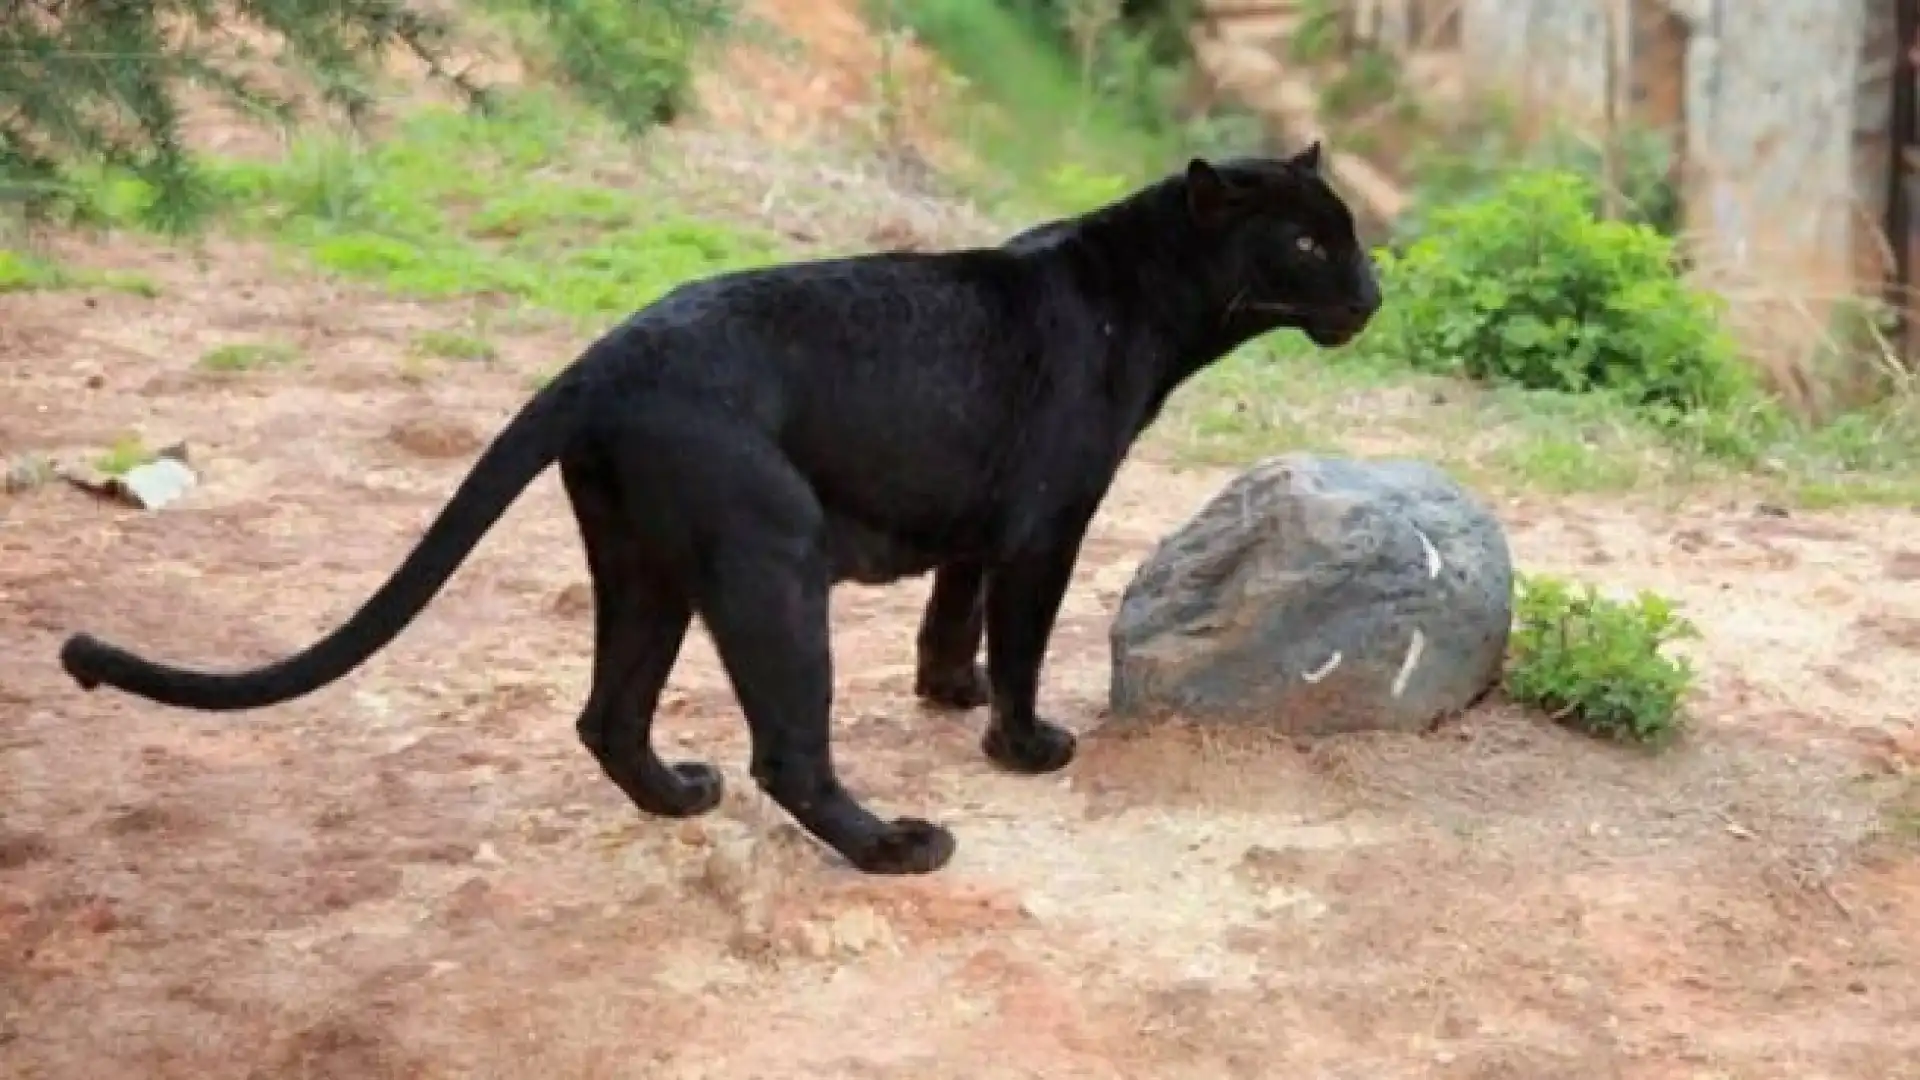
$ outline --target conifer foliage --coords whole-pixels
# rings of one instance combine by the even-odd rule
[[[371,77],[387,52],[404,49],[424,61],[431,73],[482,102],[481,89],[447,66],[450,26],[441,16],[394,0],[0,0],[0,200],[32,213],[67,201],[74,162],[98,162],[127,169],[152,188],[151,217],[160,224],[190,219],[200,199],[195,173],[183,143],[178,88],[189,82],[209,88],[249,111],[285,119],[293,117],[298,103],[255,76],[263,48],[273,48],[316,89],[321,103],[357,120],[371,103]]]

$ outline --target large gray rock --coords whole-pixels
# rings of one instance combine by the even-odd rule
[[[1417,730],[1477,699],[1500,675],[1511,621],[1511,560],[1504,532],[1497,520],[1444,472],[1414,461],[1362,462],[1292,454],[1263,460],[1228,484],[1193,519],[1162,541],[1135,572],[1111,629],[1110,713],[1117,718],[1162,713],[1257,722],[1293,734],[1324,734],[1368,729]]]

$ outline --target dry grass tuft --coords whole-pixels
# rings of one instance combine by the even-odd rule
[[[1689,249],[1705,252],[1688,272],[1689,281],[1725,300],[1724,325],[1765,382],[1797,415],[1810,420],[1826,420],[1842,411],[1885,399],[1889,395],[1912,396],[1920,389],[1915,373],[1902,364],[1897,343],[1862,313],[1878,309],[1884,298],[1851,288],[1788,280],[1748,263],[1715,254],[1695,236],[1685,236]]]

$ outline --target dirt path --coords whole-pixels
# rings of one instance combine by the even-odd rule
[[[271,278],[259,253],[217,249],[206,276],[144,253],[164,297],[0,296],[0,449],[105,443],[127,428],[190,439],[209,477],[186,504],[152,516],[119,511],[57,486],[0,503],[0,1068],[7,1077],[661,1077],[1159,1078],[1920,1077],[1920,863],[1912,843],[1876,838],[1877,800],[1914,762],[1920,662],[1920,527],[1910,513],[1761,517],[1745,505],[1666,514],[1589,502],[1506,504],[1521,565],[1676,594],[1705,632],[1699,737],[1655,762],[1593,744],[1496,705],[1426,738],[1350,738],[1297,747],[1243,732],[1096,733],[1065,775],[1033,780],[993,772],[975,749],[980,718],[920,713],[909,695],[912,632],[925,586],[843,591],[836,603],[839,756],[851,784],[890,812],[923,812],[955,827],[961,850],[948,872],[921,880],[871,880],[832,867],[750,788],[736,708],[702,636],[688,643],[659,732],[673,753],[722,763],[733,786],[722,810],[691,824],[640,820],[573,741],[588,659],[583,560],[556,480],[543,477],[418,624],[363,672],[307,701],[247,716],[200,716],[72,690],[52,663],[60,635],[81,626],[190,662],[239,664],[281,654],[332,626],[386,574],[538,370],[571,352],[564,336],[507,338],[499,366],[451,366],[409,383],[406,340],[461,313]],[[1054,714],[1084,732],[1097,727],[1106,679],[1105,619],[1141,553],[1224,479],[1135,463],[1101,516],[1053,649],[1043,697]],[[296,335],[314,365],[215,380],[192,372],[206,346],[264,333]]]

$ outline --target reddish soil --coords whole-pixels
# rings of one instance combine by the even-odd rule
[[[82,627],[180,661],[232,666],[279,656],[335,624],[385,576],[538,371],[579,345],[562,334],[501,336],[502,361],[423,368],[404,359],[412,333],[462,325],[469,313],[276,274],[265,252],[216,243],[205,262],[129,247],[91,255],[157,279],[160,298],[65,293],[0,296],[0,449],[103,445],[125,430],[188,439],[205,483],[178,505],[140,514],[56,484],[0,501],[0,1068],[7,1077],[915,1077],[1920,1077],[1920,856],[1878,805],[1920,765],[1913,704],[1920,689],[1920,529],[1910,513],[1757,516],[1745,505],[1675,511],[1584,501],[1502,502],[1522,566],[1672,593],[1704,630],[1698,734],[1660,759],[1599,745],[1497,704],[1429,737],[1356,737],[1295,746],[1242,731],[1102,731],[1106,618],[1140,555],[1225,479],[1135,461],[1100,517],[1052,651],[1044,703],[1087,738],[1067,773],[1037,780],[996,773],[975,749],[980,718],[922,713],[910,698],[911,637],[925,585],[843,590],[836,602],[839,758],[852,785],[885,811],[925,813],[955,827],[961,850],[948,871],[922,879],[867,879],[832,865],[751,788],[737,708],[702,636],[688,643],[658,733],[669,753],[722,763],[733,786],[719,812],[687,824],[640,819],[573,741],[588,660],[583,559],[556,479],[543,476],[413,629],[358,674],[301,702],[246,715],[206,716],[73,689],[53,662],[60,636]],[[261,336],[292,340],[312,358],[305,366],[212,378],[193,369],[207,346]]]

